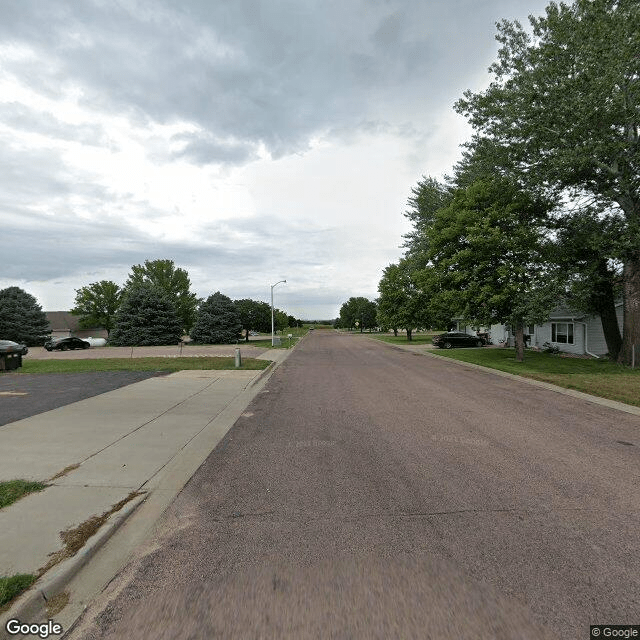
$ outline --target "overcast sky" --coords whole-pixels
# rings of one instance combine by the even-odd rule
[[[270,285],[284,278],[288,283],[276,287],[275,305],[299,318],[336,318],[341,304],[354,294],[374,299],[383,268],[401,256],[402,235],[410,229],[403,214],[411,189],[424,174],[440,177],[451,170],[471,129],[451,108],[465,89],[479,90],[489,83],[487,68],[496,57],[495,22],[503,18],[526,20],[529,14],[541,15],[547,2],[536,0],[171,0],[23,0],[0,2],[0,203],[1,229],[0,288],[17,285],[36,296],[45,310],[68,310],[73,304],[76,289],[105,278],[123,284],[133,264],[164,257],[189,271],[194,291],[203,298],[219,290],[234,299],[246,297],[269,301]]]

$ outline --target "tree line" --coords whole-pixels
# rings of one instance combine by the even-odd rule
[[[456,316],[477,327],[500,323],[511,325],[515,335],[517,359],[524,358],[524,326],[545,321],[559,302],[577,312],[600,316],[610,357],[623,364],[630,364],[633,345],[640,345],[640,4],[635,0],[575,0],[570,4],[550,2],[543,17],[530,17],[531,33],[519,23],[504,20],[497,24],[498,59],[489,69],[493,79],[486,91],[465,93],[454,109],[468,118],[475,132],[465,145],[462,158],[442,181],[426,175],[412,189],[405,214],[413,226],[405,238],[403,259],[386,267],[379,284],[378,320],[390,327],[444,326]],[[620,297],[623,302],[623,327],[620,333],[615,306]]]
[[[122,287],[107,279],[76,289],[75,304],[71,312],[79,317],[79,328],[84,329],[100,327],[106,330],[110,344],[117,346],[138,346],[176,344],[187,334],[193,342],[210,344],[219,343],[234,343],[243,338],[248,342],[250,331],[269,332],[271,328],[271,308],[268,303],[249,299],[232,300],[219,291],[202,300],[191,291],[191,284],[187,271],[176,267],[173,261],[165,259],[144,262],[133,266],[126,282]],[[3,338],[32,345],[41,343],[50,332],[49,321],[35,297],[16,286],[0,290],[0,334]],[[278,309],[274,309],[274,326],[277,330],[302,325],[302,321]]]

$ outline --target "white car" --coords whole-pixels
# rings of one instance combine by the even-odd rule
[[[82,339],[85,340],[83,341],[89,342],[90,346],[93,347],[99,347],[106,346],[106,339],[102,338],[97,338],[90,337]]]

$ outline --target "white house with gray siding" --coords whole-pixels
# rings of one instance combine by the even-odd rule
[[[549,320],[544,323],[525,327],[525,333],[530,336],[528,346],[542,348],[545,342],[557,347],[560,351],[582,355],[590,355],[600,357],[606,355],[608,351],[600,317],[599,315],[586,315],[566,308],[558,307],[549,315]],[[514,336],[507,325],[495,324],[489,330],[493,344],[506,344],[514,347]],[[623,320],[623,305],[621,301],[616,304],[616,313],[620,329],[622,332]],[[474,335],[478,332],[460,321],[457,325],[459,330]],[[480,328],[479,333],[488,329]]]
[[[557,347],[562,351],[570,353],[592,355],[600,357],[606,355],[608,351],[600,317],[599,315],[587,315],[573,312],[569,309],[558,308],[551,313],[548,321],[540,325],[535,325],[535,332],[530,344],[540,347],[547,342]],[[623,305],[621,301],[616,304],[616,313],[619,327],[622,332],[623,320]]]

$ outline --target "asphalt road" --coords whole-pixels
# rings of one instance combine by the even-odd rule
[[[281,367],[165,513],[154,535],[83,617],[70,638],[204,638],[589,638],[589,624],[640,624],[640,418],[454,363],[401,351],[363,337],[318,331],[307,337]]]

